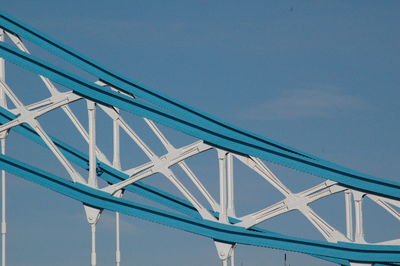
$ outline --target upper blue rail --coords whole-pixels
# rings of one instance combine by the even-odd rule
[[[350,188],[395,199],[400,199],[400,184],[354,171],[321,159],[298,152],[286,147],[271,146],[254,138],[250,141],[250,136],[235,130],[225,127],[211,119],[206,121],[202,119],[192,119],[194,113],[183,109],[176,113],[176,108],[168,109],[168,105],[163,104],[159,101],[151,102],[152,98],[144,98],[155,105],[152,105],[138,99],[133,99],[99,86],[32,56],[16,49],[2,42],[0,46],[0,55],[10,61],[38,74],[45,76],[60,84],[73,90],[84,97],[103,104],[117,107],[129,112],[149,119],[193,136],[218,147],[241,154],[250,155],[314,175],[333,180]],[[0,12],[0,26],[6,29],[31,39],[46,49],[50,50],[74,63],[78,60],[84,70],[95,72],[91,70],[93,63],[89,64],[87,59],[78,59],[76,55],[72,56],[72,52],[67,53],[65,48],[56,48],[61,45],[47,40],[46,45],[42,44],[46,39],[39,39],[39,33],[35,33],[35,38],[31,36],[34,30],[10,25],[10,19]],[[105,71],[96,70],[98,77],[103,80],[123,90],[138,96],[134,86],[127,84],[121,84],[115,80],[107,81],[108,74],[101,74]],[[167,101],[171,104],[171,100]]]

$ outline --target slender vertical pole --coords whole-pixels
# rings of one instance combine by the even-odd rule
[[[353,241],[353,220],[352,200],[352,195],[350,190],[346,190],[345,192],[345,196],[346,214],[346,234],[347,238]]]
[[[117,169],[121,169],[120,156],[120,142],[119,119],[117,118],[113,120],[113,167]]]
[[[97,188],[97,177],[96,168],[97,164],[96,159],[96,125],[95,121],[96,117],[95,118],[96,112],[96,106],[95,102],[87,101],[88,114],[89,126],[89,171],[88,184],[89,186]],[[92,244],[91,257],[91,266],[96,266],[96,221],[95,221],[89,225],[91,225],[91,240]]]
[[[88,100],[87,103],[88,108],[89,128],[89,173],[88,184],[89,186],[97,188],[97,184],[96,161],[96,125],[95,121],[96,117],[96,103]]]
[[[364,236],[363,223],[363,219],[362,202],[364,194],[362,192],[354,191],[353,190],[353,195],[355,207],[355,226],[356,224],[355,233],[355,241],[358,242],[364,242]]]
[[[92,244],[91,257],[91,266],[96,266],[96,224],[94,223],[92,224],[91,225],[91,240]]]
[[[234,215],[234,207],[233,174],[233,169],[232,154],[222,150],[217,149],[218,155],[219,168],[220,190],[220,207],[219,222],[226,224],[229,224],[228,216]],[[217,250],[223,266],[228,266],[228,260],[231,266],[234,266],[234,245],[222,244],[216,241]]]
[[[121,169],[120,156],[120,138],[118,118],[117,118],[113,120],[113,167],[120,170]],[[115,215],[116,221],[116,249],[115,258],[116,266],[120,266],[121,259],[120,244],[120,213],[116,211]],[[119,191],[114,195],[118,197],[122,197],[122,191]]]
[[[5,62],[4,58],[0,57],[0,80],[4,82],[5,82]],[[5,94],[3,90],[4,89],[0,89],[0,104],[2,107],[6,107],[6,101]],[[5,34],[4,30],[1,27],[0,30],[0,42],[4,42],[4,38]]]
[[[220,208],[219,221],[223,223],[228,223],[227,214],[227,192],[226,163],[226,152],[221,150],[218,150],[219,171],[220,185]]]
[[[227,215],[230,216],[235,216],[234,201],[234,189],[233,170],[233,158],[231,153],[228,153],[226,158],[227,162],[227,186],[228,190],[227,199],[228,200],[227,207]]]
[[[5,170],[1,170],[2,180],[2,217],[1,224],[2,244],[2,266],[6,266],[6,174]],[[3,132],[4,136],[1,136],[1,154],[4,155],[5,153],[6,138],[4,133]]]
[[[120,252],[120,216],[119,212],[116,212],[116,265],[119,266],[120,266],[121,257]]]
[[[3,169],[1,172],[2,177],[1,186],[2,198],[1,196],[2,203],[1,208],[2,206],[1,230],[2,238],[2,266],[6,266],[6,173]],[[4,58],[0,58],[0,79],[3,83],[5,80],[5,63]],[[7,133],[3,132],[1,135],[1,154],[4,155],[5,153],[6,137]],[[0,89],[0,104],[2,107],[6,107],[6,100],[4,91]],[[4,34],[5,34],[4,30],[0,28],[0,42],[4,42]]]

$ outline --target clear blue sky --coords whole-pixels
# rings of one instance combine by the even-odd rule
[[[50,36],[124,75],[241,127],[331,161],[379,177],[399,181],[400,161],[399,85],[400,81],[400,1],[124,1],[35,1],[3,0],[0,8]],[[89,265],[89,228],[85,221],[83,209],[78,203],[15,177],[9,177],[9,265],[23,266],[44,265]],[[217,265],[218,259],[211,240],[134,218],[123,216],[122,265],[155,266],[200,266]],[[375,241],[399,237],[400,231],[395,221],[370,203],[366,203],[366,235],[368,240]],[[282,265],[283,252],[253,247],[238,246],[236,263],[240,266]],[[114,258],[113,214],[105,212],[99,225],[98,265],[111,265]],[[285,233],[320,239],[305,219],[296,214],[289,214],[264,225],[268,228]],[[315,206],[316,210],[338,228],[343,228],[342,210],[343,198],[338,197]],[[242,179],[238,206],[244,209],[264,206],[263,202],[269,194],[259,188],[253,196],[249,184]],[[295,191],[320,180],[302,175],[281,170],[284,180]],[[304,255],[289,253],[288,258],[291,266],[334,265]],[[29,80],[10,72],[16,67],[9,65],[8,78],[28,93],[34,90]],[[21,156],[23,142],[16,137],[8,145],[14,157]],[[25,155],[27,161],[44,160]]]

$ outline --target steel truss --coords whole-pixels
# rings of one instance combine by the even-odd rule
[[[116,212],[116,243],[115,264],[121,265],[119,213],[123,213],[212,238],[223,266],[234,265],[234,251],[238,244],[256,245],[300,252],[345,265],[371,265],[375,263],[400,263],[400,238],[378,243],[368,243],[364,237],[362,201],[366,196],[400,221],[400,213],[395,209],[400,207],[400,184],[372,177],[353,171],[236,128],[107,70],[4,13],[0,13],[0,124],[2,183],[2,266],[6,265],[5,175],[6,171],[44,186],[75,199],[83,203],[92,234],[91,265],[96,265],[96,224],[101,218],[101,211],[105,209]],[[243,164],[280,192],[284,199],[257,211],[238,217],[235,211],[235,184],[234,163]],[[69,181],[5,156],[6,139],[9,131],[15,131],[47,148],[61,164],[69,176]],[[51,95],[47,98],[25,106],[5,80],[4,58],[37,74]],[[274,233],[257,227],[261,222],[292,211],[298,211],[317,229],[326,241],[307,240]],[[61,109],[88,145],[87,155],[60,141],[46,132],[38,119],[57,109]],[[218,161],[219,197],[215,198],[185,160],[214,149],[214,159]],[[295,194],[271,170],[265,161],[276,163],[324,178],[327,181]],[[309,204],[338,193],[345,197],[346,231],[342,232],[323,219]],[[54,53],[97,77],[97,81],[90,82],[32,56],[21,38],[26,39]],[[112,160],[97,146],[96,113],[100,109],[111,119],[113,151]],[[125,170],[121,163],[121,131],[125,133],[147,157],[148,162]],[[167,152],[160,156],[154,152],[120,110],[140,116]],[[182,147],[175,147],[161,131],[158,123],[197,137],[197,141]],[[156,174],[161,174],[181,193],[180,198],[140,182]],[[181,215],[132,202],[124,199],[124,193],[135,193],[178,211]],[[87,130],[69,105],[79,101],[87,101],[88,128]],[[179,167],[199,192],[194,194],[177,176],[172,167]],[[64,92],[57,88],[55,82],[71,90]],[[77,170],[75,165],[87,170],[85,177]],[[108,185],[100,186],[99,178],[106,180]],[[4,43],[5,34],[14,46]],[[14,107],[7,107],[7,99]]]

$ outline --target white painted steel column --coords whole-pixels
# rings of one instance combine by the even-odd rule
[[[1,224],[2,244],[2,266],[6,266],[6,214],[6,174],[5,170],[1,170],[2,180],[2,185],[1,183],[2,189],[2,217]],[[6,133],[2,133],[1,140],[1,154],[4,155],[5,153],[6,137]]]
[[[355,241],[359,243],[361,242],[365,242],[364,238],[363,219],[362,201],[364,196],[364,193],[356,191],[353,191],[353,195],[355,208]]]
[[[226,165],[226,152],[218,149],[217,151],[218,153],[219,168],[220,190],[220,206],[219,221],[223,223],[228,223],[227,214],[227,175],[226,177],[227,172]]]
[[[96,106],[95,102],[87,101],[88,114],[89,126],[89,171],[88,184],[89,186],[97,188],[97,177],[96,168],[97,164],[96,159],[96,125],[95,121],[96,117]],[[91,266],[96,266],[96,225],[97,221],[95,221],[89,225],[91,225],[91,242],[92,246],[91,255]]]
[[[113,120],[113,167],[119,170],[121,170],[120,156],[120,143],[119,122],[119,118],[118,117],[114,119]],[[120,214],[121,213],[117,212],[115,213],[116,225],[115,223],[116,229],[116,245],[115,258],[116,266],[120,266],[121,259],[120,244]],[[122,197],[123,193],[122,194],[122,189],[115,194],[116,197]]]
[[[226,156],[226,165],[227,185],[227,217],[228,215],[227,221],[229,224],[229,216],[233,217],[234,215],[235,217],[234,196],[234,186],[233,165],[233,157],[231,153],[227,153]],[[232,245],[229,257],[230,266],[234,266],[234,253],[235,245]]]
[[[233,169],[233,157],[231,153],[228,153],[226,157],[227,163],[226,161],[227,167],[227,190],[228,188],[227,199],[228,203],[227,204],[227,215],[230,216],[235,216],[234,201],[234,188]]]
[[[96,103],[88,100],[87,103],[88,110],[89,126],[89,172],[88,185],[92,187],[97,188],[97,177],[96,168],[97,164],[96,159],[96,120],[95,122],[96,116]]]
[[[2,203],[1,207],[2,209],[1,228],[2,240],[2,266],[6,266],[6,208],[6,173],[3,169],[1,172],[2,177],[1,186],[1,191],[2,195],[1,199]],[[0,57],[0,79],[4,84],[5,80],[5,59]],[[1,137],[1,154],[4,155],[5,153],[5,149],[7,132],[3,132],[0,137]],[[0,93],[0,105],[5,108],[7,105],[4,91],[1,88]],[[5,33],[4,30],[0,28],[0,42],[3,42]]]
[[[92,244],[91,257],[91,266],[96,266],[96,223],[92,223],[94,224],[91,224],[91,240]]]
[[[116,255],[115,259],[116,263],[116,266],[120,266],[121,257],[120,246],[120,216],[119,212],[116,212]]]
[[[234,203],[233,170],[233,165],[232,154],[229,153],[223,150],[217,149],[219,166],[220,194],[220,200],[219,221],[220,223],[229,224],[228,215],[234,215]],[[229,261],[231,266],[234,266],[234,254],[233,250],[235,246],[231,244],[214,241],[217,249],[218,255],[222,263],[222,266],[228,266]]]
[[[353,241],[353,218],[352,199],[352,194],[350,190],[346,190],[345,193],[345,199],[346,217],[346,234],[347,238]]]

